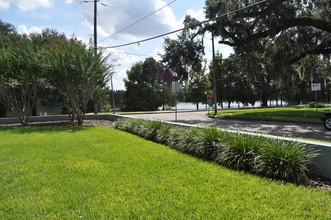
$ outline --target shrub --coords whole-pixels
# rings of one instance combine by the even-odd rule
[[[171,128],[169,132],[169,137],[168,135],[169,139],[167,141],[168,146],[172,148],[177,149],[179,144],[181,140],[180,140],[183,133],[185,131],[184,128],[176,126],[175,126]]]
[[[199,129],[197,133],[194,137],[194,141],[195,145],[194,154],[199,157],[206,159],[212,160],[216,160],[215,159],[219,153],[219,149],[223,147],[224,145],[226,133],[224,132],[220,132],[220,130],[215,126],[210,126],[212,127],[208,127],[201,129]]]
[[[174,127],[175,126],[166,123],[162,123],[160,128],[156,131],[156,141],[163,144],[168,145],[170,137],[170,133],[171,131]]]
[[[144,138],[149,140],[156,141],[157,131],[159,130],[163,123],[160,121],[152,121],[144,120],[137,128],[137,134],[138,132],[140,136],[144,137]]]
[[[132,134],[132,127],[134,123],[135,122],[131,119],[121,118],[119,119],[115,122],[113,126],[114,126],[114,128],[121,130],[131,132]]]
[[[309,104],[309,108],[316,108],[316,103],[314,102],[310,102]],[[325,104],[320,102],[318,102],[317,105],[318,108],[324,108],[325,106]]]
[[[233,136],[233,138],[227,141],[221,152],[219,153],[216,159],[216,162],[226,167],[234,169],[243,170],[249,172],[253,171],[255,159],[258,153],[259,148],[263,142],[262,137],[257,137],[245,135],[238,134]]]
[[[307,177],[308,167],[309,164],[312,163],[312,158],[316,156],[316,153],[297,143],[280,141],[269,140],[268,145],[260,149],[259,155],[256,158],[256,164],[254,168],[257,174],[268,177],[274,179],[282,180],[297,183],[301,183],[305,181]]]

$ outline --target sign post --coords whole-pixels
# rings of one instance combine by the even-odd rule
[[[321,91],[321,83],[312,83],[311,86],[311,90],[315,92],[315,101],[316,113],[318,110],[318,104],[317,95],[317,91]]]
[[[173,81],[172,84],[172,92],[176,93],[177,97],[176,95],[176,99],[175,114],[175,121],[177,121],[177,106],[178,96],[180,92],[180,86],[178,81]]]

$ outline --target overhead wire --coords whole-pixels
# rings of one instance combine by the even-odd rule
[[[181,31],[195,27],[214,20],[231,15],[236,13],[242,11],[269,1],[270,0],[264,0],[251,4],[242,8],[237,9],[224,14],[218,16],[214,18],[208,19],[198,23],[197,24],[186,27],[172,31],[152,37],[141,40],[123,44],[111,46],[101,47],[98,48],[105,49],[109,49],[122,47],[136,44],[140,45],[140,43],[152,40],[159,38],[176,33]],[[105,39],[107,39],[111,37],[111,36],[107,38]]]
[[[150,13],[145,16],[141,17],[140,19],[124,28],[123,28],[115,33],[105,38],[98,42],[106,41],[105,40],[110,38],[115,35],[125,30],[126,30],[131,27],[143,20],[152,15],[158,12],[166,7],[167,7],[176,1],[177,0],[173,0],[162,7]]]

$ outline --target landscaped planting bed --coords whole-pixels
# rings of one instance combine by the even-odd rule
[[[273,139],[242,134],[235,134],[224,131],[220,131],[216,126],[201,128],[180,126],[167,124],[159,121],[153,121],[138,119],[119,119],[115,124],[116,128],[136,134],[150,140],[164,144],[179,151],[205,159],[213,161],[225,167],[237,170],[241,170],[266,177],[300,184],[306,182],[309,171],[308,167],[316,153],[301,144],[293,142],[288,142]]]

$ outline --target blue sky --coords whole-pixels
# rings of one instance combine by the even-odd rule
[[[204,4],[204,0],[100,0],[98,4],[98,46],[113,46],[132,42],[144,39],[169,32],[181,28],[183,19],[187,13],[199,20],[204,20],[204,15],[203,10]],[[0,0],[0,20],[13,24],[19,33],[41,32],[44,28],[56,29],[59,33],[64,33],[69,37],[73,35],[87,43],[93,38],[93,0],[86,3],[79,0]],[[116,66],[114,77],[114,89],[124,89],[124,85],[123,80],[126,76],[126,71],[135,63],[148,57],[159,58],[158,54],[162,52],[164,39],[162,38],[139,44],[106,50],[112,54],[111,58]],[[220,50],[226,57],[232,51],[231,48],[222,46],[216,44],[216,50]],[[207,40],[211,37],[207,35],[205,40],[206,44],[206,57],[209,61],[211,56],[210,42]],[[131,25],[149,14],[153,14],[134,25]]]

